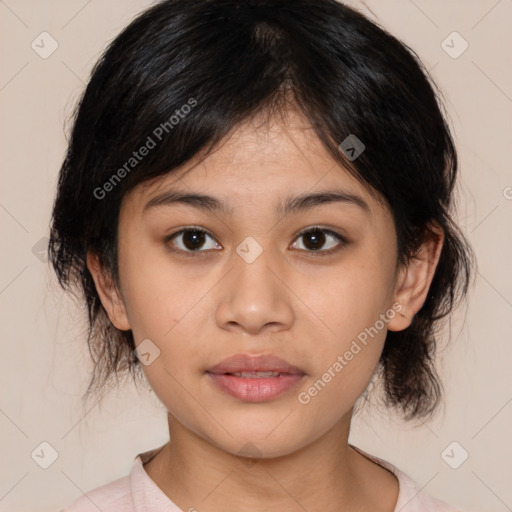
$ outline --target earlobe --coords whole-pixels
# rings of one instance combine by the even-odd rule
[[[423,305],[427,297],[439,260],[444,240],[444,234],[441,228],[437,226],[432,226],[431,229],[417,254],[408,262],[407,266],[401,269],[397,282],[394,300],[400,304],[401,308],[397,315],[388,323],[388,330],[393,331],[400,331],[405,329],[410,326],[414,317]]]
[[[102,266],[99,260],[98,255],[89,251],[87,254],[87,267],[93,278],[99,296],[103,306],[110,320],[115,327],[120,330],[131,330],[126,313],[126,308],[117,288],[110,277],[106,275]]]

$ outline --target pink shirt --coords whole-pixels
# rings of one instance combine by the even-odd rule
[[[164,446],[138,454],[135,458],[129,475],[94,489],[81,496],[60,512],[112,512],[184,512],[166,496],[146,472],[143,465],[158,453]],[[388,462],[374,456],[370,455],[358,448],[353,447],[365,456],[389,470],[396,476],[399,482],[399,495],[394,512],[457,512],[457,510],[443,502],[433,498],[424,491],[407,475]]]

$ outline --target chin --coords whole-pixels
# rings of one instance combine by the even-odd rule
[[[258,422],[239,421],[234,424],[227,422],[222,423],[223,428],[219,427],[212,431],[210,425],[209,432],[202,434],[198,432],[199,435],[220,449],[233,455],[257,459],[264,458],[274,458],[288,455],[300,449],[314,440],[307,437],[306,432],[301,432],[298,423],[288,424],[285,429],[281,423],[285,413],[278,419],[274,417],[272,421]]]

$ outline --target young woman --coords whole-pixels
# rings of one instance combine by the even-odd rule
[[[408,419],[429,417],[439,404],[441,387],[433,363],[439,325],[467,293],[471,267],[471,249],[452,219],[457,154],[434,87],[415,52],[361,14],[334,0],[257,1],[215,0],[164,0],[139,15],[110,45],[94,69],[75,116],[68,152],[60,173],[52,220],[49,256],[62,287],[82,293],[90,321],[88,343],[96,365],[87,394],[99,391],[112,375],[128,374],[147,381],[168,412],[169,442],[136,456],[130,474],[86,493],[64,510],[68,512],[201,511],[318,511],[427,512],[456,510],[422,491],[413,480],[396,467],[347,443],[354,406],[374,377],[380,382],[384,402]]]

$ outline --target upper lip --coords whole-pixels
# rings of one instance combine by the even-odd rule
[[[246,371],[272,371],[280,373],[293,374],[302,374],[306,373],[299,368],[288,363],[284,360],[274,355],[261,355],[237,354],[225,359],[216,365],[208,369],[207,372],[216,374],[235,373]]]

